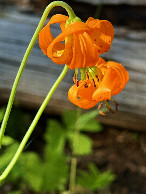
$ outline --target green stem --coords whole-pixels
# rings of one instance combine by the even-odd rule
[[[23,71],[25,67],[27,60],[39,34],[42,28],[49,13],[52,8],[56,6],[60,6],[64,8],[65,8],[68,13],[70,19],[76,17],[71,7],[67,4],[61,1],[55,1],[51,3],[46,7],[46,8],[44,12],[36,30],[34,34],[26,51],[19,69],[13,85],[10,96],[6,111],[4,117],[1,127],[0,134],[0,149],[1,147],[2,141],[7,123],[11,110],[13,103],[17,87]]]
[[[64,77],[68,69],[68,68],[65,64],[65,66],[62,72],[52,87],[45,99],[37,113],[33,121],[25,135],[18,149],[13,158],[3,173],[0,177],[0,182],[4,180],[7,176],[17,161],[25,146],[36,125],[44,110],[53,94],[60,83]]]
[[[79,118],[81,114],[81,108],[78,108],[77,110],[76,121],[77,121],[75,125],[75,132],[74,137],[73,152],[73,156],[71,160],[71,165],[70,178],[69,189],[69,193],[72,194],[74,192],[75,186],[76,173],[77,161],[77,153],[79,138],[80,131],[79,130]]]

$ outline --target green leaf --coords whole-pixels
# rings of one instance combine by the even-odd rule
[[[43,190],[45,191],[49,191],[53,192],[59,190],[59,191],[63,191],[67,182],[68,178],[68,168],[67,161],[64,155],[59,155],[53,154],[55,155],[50,155],[50,157],[47,163],[44,164],[44,168]]]
[[[74,134],[73,132],[70,132],[67,134],[68,138],[68,139],[73,150],[74,149],[75,149],[75,153],[78,155],[84,155],[91,154],[92,152],[92,142],[91,138],[90,138],[87,136],[83,134],[79,134],[79,135],[78,139],[77,144],[78,145],[74,146]]]
[[[37,191],[41,191],[42,186],[43,182],[42,176],[44,171],[44,167],[42,162],[41,161],[39,157],[36,153],[32,152],[26,152],[21,155],[21,160],[20,160],[22,167],[22,173],[23,181],[24,179],[26,183],[29,184],[29,185],[33,190],[39,192]]]
[[[79,172],[79,176],[77,178],[77,183],[85,188],[87,188],[93,191],[98,190],[96,189],[101,189],[105,188],[111,184],[115,179],[115,175],[113,174],[109,171],[103,172],[105,173],[100,173],[100,172],[97,167],[93,164],[90,164],[89,167],[89,173],[81,170]]]
[[[3,152],[0,150],[1,154],[0,152],[0,171],[2,172],[5,167],[6,167],[13,157],[18,147],[18,143],[15,143],[11,145],[6,148]]]
[[[73,111],[68,110],[64,111],[62,115],[63,121],[64,123],[67,128],[68,129],[72,129],[70,130],[74,129],[76,121],[76,117],[77,111]]]
[[[47,130],[44,136],[45,140],[46,140],[45,155],[46,161],[48,157],[48,155],[53,153],[54,154],[62,154],[64,152],[65,140],[65,132],[62,127],[58,121],[51,119],[53,120],[49,120],[47,126]]]
[[[5,111],[5,107],[2,107],[0,110],[0,122],[2,122],[4,115]]]
[[[80,124],[79,122],[79,130],[87,132],[101,132],[103,129],[101,124],[94,119],[92,119],[87,122],[83,122]]]
[[[22,194],[22,192],[18,190],[16,191],[11,191],[6,194]]]
[[[91,111],[80,116],[80,117],[77,122],[79,123],[79,129],[84,129],[85,126],[86,128],[86,126],[88,123],[88,121],[89,123],[91,119],[93,122],[93,118],[94,118],[99,115],[99,110],[94,110],[92,111]],[[105,112],[107,109],[101,109],[101,111]],[[99,124],[98,128],[101,130],[101,126]]]
[[[15,142],[15,140],[9,136],[4,136],[2,141],[2,145],[5,146],[7,146]]]

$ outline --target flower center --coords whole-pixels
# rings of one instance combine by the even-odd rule
[[[93,86],[93,87],[97,88],[102,80],[103,79],[103,75],[99,68],[96,66],[92,67],[80,68],[80,70],[81,80],[85,82],[84,85],[85,88],[88,88],[88,85],[86,81],[89,80],[90,82]],[[78,73],[78,69],[79,68],[75,69],[75,71],[73,79],[74,82],[77,86],[78,87],[79,85],[78,76],[79,78]]]

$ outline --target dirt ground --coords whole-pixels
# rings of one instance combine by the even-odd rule
[[[107,126],[105,126],[105,131],[91,136],[94,141],[93,147],[94,151],[92,155],[84,158],[79,159],[79,164],[84,168],[86,164],[84,161],[89,162],[93,162],[102,170],[110,169],[116,174],[117,178],[115,182],[111,186],[109,191],[113,194],[146,194],[146,133],[140,133],[131,131],[127,131],[127,129],[119,129]]]

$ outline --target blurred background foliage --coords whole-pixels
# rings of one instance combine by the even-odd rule
[[[46,119],[46,128],[44,133],[42,133],[42,138],[44,142],[43,150],[41,156],[38,152],[38,150],[33,151],[29,148],[32,140],[27,144],[23,153],[5,182],[1,186],[0,192],[6,192],[6,187],[11,188],[11,191],[6,193],[14,193],[14,191],[17,193],[42,192],[54,192],[59,191],[60,193],[64,191],[68,188],[70,169],[70,163],[73,151],[74,133],[77,120],[76,117],[76,111],[65,111],[62,115],[60,123],[57,119]],[[31,115],[28,113],[24,113],[18,109],[13,111],[11,119],[8,124],[8,129],[11,135],[4,137],[2,145],[2,149],[0,151],[1,156],[0,163],[0,172],[2,173],[12,158],[17,149],[19,144],[15,137],[21,137],[24,132],[23,127],[21,127],[26,121],[30,119]],[[111,171],[100,172],[97,166],[92,163],[88,163],[90,164],[86,164],[86,169],[77,169],[76,189],[75,193],[81,193],[89,191],[95,191],[98,189],[102,190],[107,189],[110,184],[115,180],[115,175],[111,173]],[[91,138],[87,135],[87,132],[92,133],[98,133],[103,130],[102,126],[97,122],[94,117],[98,114],[97,110],[89,113],[85,113],[78,118],[78,129],[80,130],[79,137],[79,141],[78,146],[75,147],[75,152],[76,156],[81,157],[84,155],[92,154],[92,146],[93,142]],[[0,116],[1,122],[4,112],[4,108],[0,108]],[[15,123],[18,122],[18,125]],[[19,130],[22,128],[22,131]]]
[[[72,7],[76,14],[84,20],[85,20],[89,17],[94,17],[102,19],[106,19],[112,22],[113,25],[124,26],[133,27],[131,28],[138,29],[142,28],[145,29],[146,27],[146,22],[145,24],[146,16],[146,4],[145,0],[141,0],[137,1],[131,0],[126,1],[126,0],[91,0],[64,0],[64,2],[66,2]],[[17,6],[19,10],[32,14],[42,15],[42,13],[45,8],[48,4],[52,2],[52,0],[25,0],[21,1],[17,0],[12,0],[4,1],[6,0],[1,0],[1,6],[5,6],[3,7],[10,6]],[[50,14],[53,15],[59,12],[65,14],[66,14],[65,10],[60,7],[56,7],[58,8],[53,9]]]

